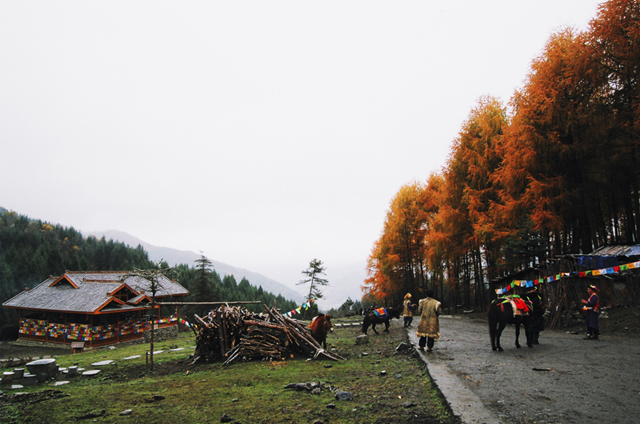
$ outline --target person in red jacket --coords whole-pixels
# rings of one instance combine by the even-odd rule
[[[589,299],[582,299],[583,309],[585,312],[585,316],[587,328],[587,335],[584,340],[595,340],[599,338],[599,298],[597,294],[598,288],[594,285],[589,285],[588,289]]]

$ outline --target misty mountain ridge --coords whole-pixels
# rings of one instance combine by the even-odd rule
[[[175,266],[181,264],[185,264],[194,267],[194,261],[200,258],[200,254],[191,251],[174,249],[166,247],[155,246],[133,236],[125,232],[116,230],[109,230],[105,231],[88,233],[98,238],[105,237],[106,240],[112,239],[134,247],[140,244],[148,254],[150,260],[156,262],[161,260],[165,261],[171,266]],[[258,273],[239,268],[208,258],[211,262],[215,271],[223,278],[226,275],[232,275],[238,283],[245,277],[255,287],[261,286],[265,291],[281,295],[286,299],[292,300],[300,303],[304,301],[304,296],[300,293],[276,281]]]
[[[318,301],[319,308],[324,311],[341,306],[349,297],[353,300],[361,300],[362,294],[360,287],[365,278],[365,269],[363,264],[349,264],[328,269],[327,276],[329,280],[329,285],[322,288],[323,298]],[[200,254],[191,251],[155,246],[125,232],[117,230],[109,230],[105,231],[88,233],[98,238],[112,239],[134,247],[140,244],[148,254],[151,261],[165,260],[171,267],[182,263],[194,267],[194,261],[200,258]],[[261,286],[265,291],[281,295],[286,299],[292,300],[302,304],[305,300],[305,296],[299,292],[275,280],[258,273],[236,267],[208,258],[214,266],[214,270],[222,277],[232,274],[238,283],[244,277],[255,287]],[[300,291],[307,293],[306,286],[300,285]]]

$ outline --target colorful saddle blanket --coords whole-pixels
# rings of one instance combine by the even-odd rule
[[[508,302],[511,304],[514,316],[528,315],[532,308],[518,295],[514,295],[512,296],[507,296],[501,299],[498,299],[503,312],[504,312],[504,304]]]
[[[387,312],[385,308],[379,308],[377,309],[376,309],[372,312],[378,317],[383,317],[387,315]]]

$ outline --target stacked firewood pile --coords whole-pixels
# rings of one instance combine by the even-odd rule
[[[311,335],[307,328],[297,321],[283,315],[273,308],[268,310],[265,305],[266,313],[258,314],[252,313],[244,308],[223,306],[204,317],[195,316],[198,330],[193,363],[203,360],[209,362],[215,362],[224,361],[223,365],[229,365],[239,361],[246,361],[254,359],[266,359],[281,360],[285,358],[299,356],[336,360],[345,359],[334,353],[330,353],[324,350]]]

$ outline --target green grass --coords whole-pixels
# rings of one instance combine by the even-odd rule
[[[357,346],[354,342],[360,331],[358,327],[340,328],[328,336],[329,349],[349,359],[337,362],[287,358],[283,361],[257,361],[238,363],[226,367],[216,364],[189,365],[195,342],[193,333],[181,333],[179,339],[157,343],[153,349],[166,351],[154,357],[154,371],[148,371],[144,360],[148,344],[91,351],[75,355],[64,355],[56,358],[61,367],[73,365],[88,369],[97,369],[90,364],[110,358],[116,363],[101,368],[102,372],[93,378],[75,377],[68,385],[53,387],[52,381],[19,390],[39,396],[17,403],[11,396],[11,391],[1,400],[0,423],[67,423],[91,413],[99,415],[84,422],[187,423],[219,422],[223,413],[235,418],[234,423],[358,423],[455,423],[437,389],[433,386],[423,362],[407,353],[397,353],[395,349],[407,337],[399,321],[393,321],[390,333],[370,334],[370,344]],[[319,395],[284,388],[288,383],[322,382],[325,386]],[[338,401],[332,389],[353,392],[354,401]],[[59,390],[65,397],[46,396],[45,390]],[[126,408],[133,411],[130,416],[118,416]],[[181,352],[169,352],[170,348],[185,347]],[[122,359],[141,354],[140,358],[126,361]],[[164,396],[163,400],[153,401],[154,394]],[[405,402],[412,402],[415,406],[405,407]]]

